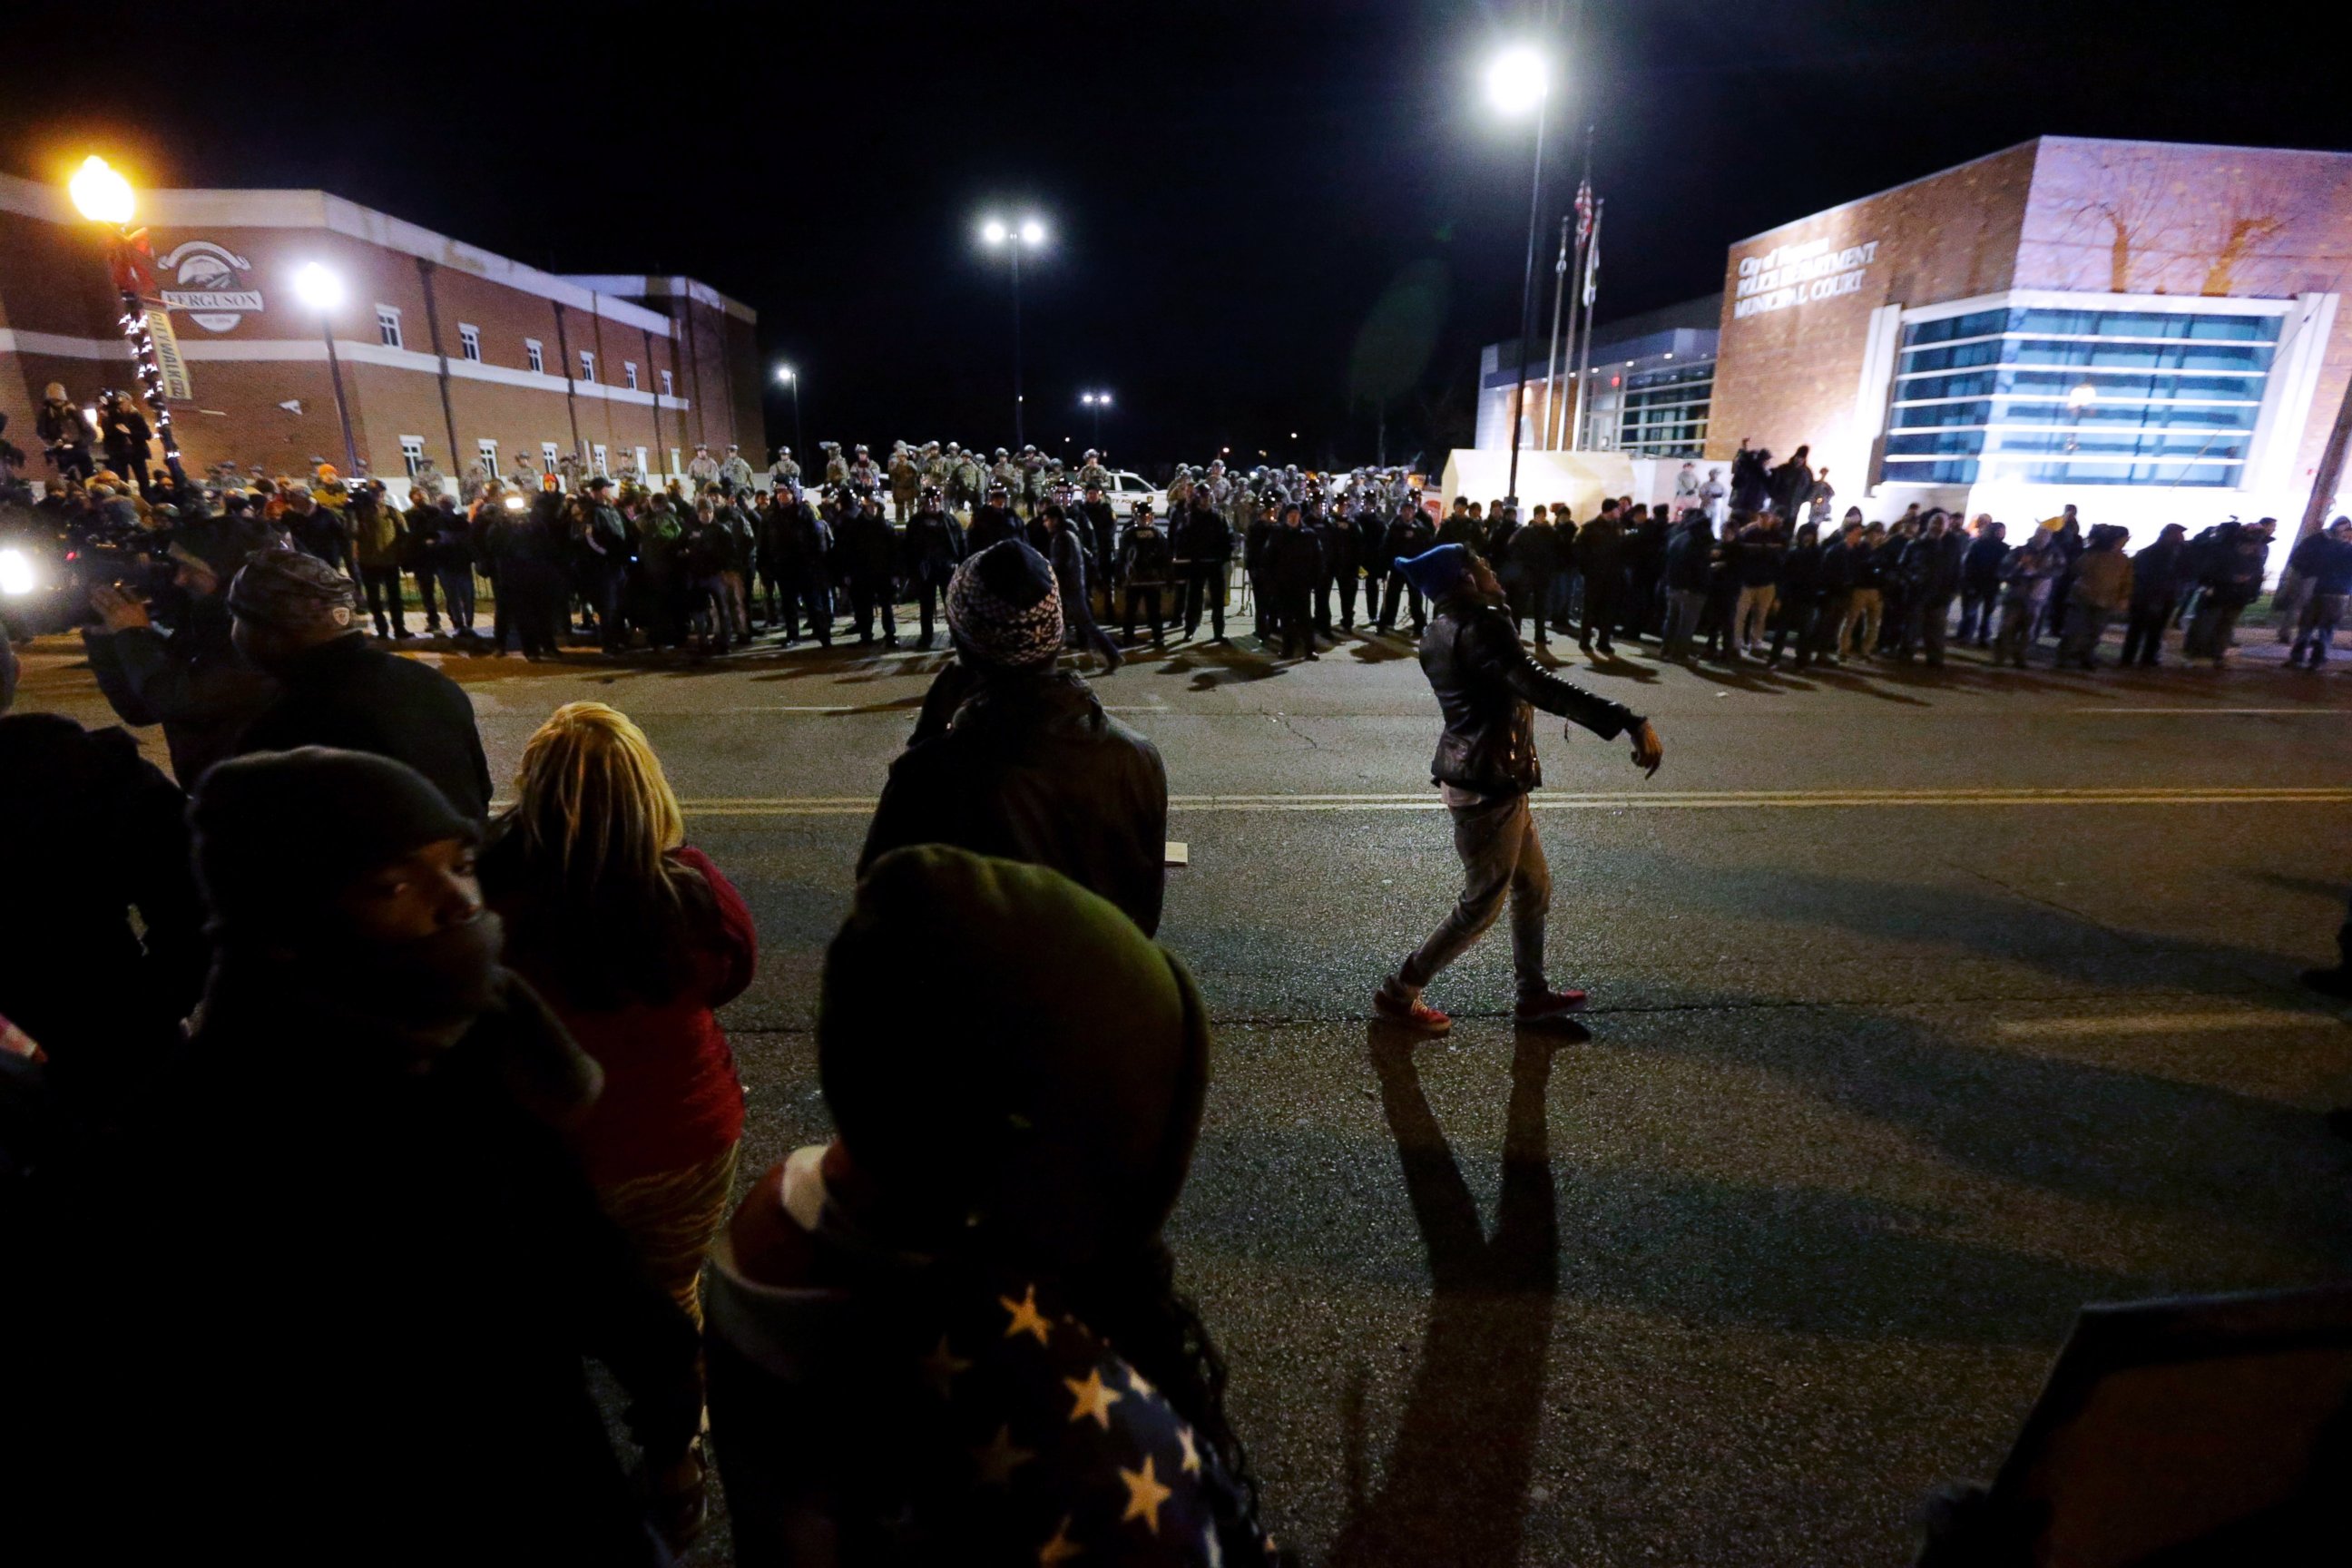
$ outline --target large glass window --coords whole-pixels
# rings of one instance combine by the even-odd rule
[[[1617,411],[1617,447],[1632,456],[1656,458],[1698,458],[1706,437],[1714,370],[1712,362],[1675,366],[1641,373],[1629,377]]]
[[[2215,310],[2161,311],[2018,306],[1905,324],[1885,457],[1886,479],[1901,482],[1973,482],[1981,477],[2049,483],[2233,487],[2240,484],[2277,344],[2279,317],[2236,312],[2220,301]]]

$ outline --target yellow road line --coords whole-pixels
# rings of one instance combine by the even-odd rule
[[[2262,804],[2352,805],[2352,788],[2308,786],[2193,786],[2172,788],[2116,786],[2043,789],[1948,788],[1790,791],[1647,791],[1537,793],[1529,797],[1533,808],[1548,810],[1683,810],[2032,806],[2171,806]],[[1407,794],[1196,795],[1171,796],[1172,811],[1207,813],[1432,811],[1443,806],[1433,791]],[[875,805],[874,796],[814,795],[785,797],[718,797],[683,800],[684,810],[695,816],[775,816],[864,815]]]
[[[2253,1009],[2220,1012],[2190,1012],[2052,1017],[2003,1020],[1995,1025],[1995,1034],[2006,1037],[2063,1037],[2157,1034],[2180,1034],[2339,1026],[2342,1021],[2323,1012]]]

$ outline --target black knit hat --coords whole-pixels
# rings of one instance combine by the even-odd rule
[[[210,907],[213,931],[233,939],[270,932],[297,933],[325,903],[360,877],[427,845],[448,839],[478,840],[478,825],[451,806],[435,785],[405,763],[369,753],[308,746],[291,752],[258,753],[217,763],[202,777],[189,808],[196,873]]]
[[[992,1250],[1050,1265],[1076,1265],[1149,1241],[1172,1211],[1188,1172],[1209,1074],[1206,1014],[1190,973],[1106,900],[1047,868],[926,844],[879,858],[858,887],[852,913],[825,955],[817,1027],[821,1082],[837,1130],[858,1172],[878,1195],[897,1244],[926,1251],[971,1234]],[[926,953],[924,984],[907,984],[908,954]]]

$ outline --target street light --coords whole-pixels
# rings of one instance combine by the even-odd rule
[[[1093,418],[1094,444],[1098,449],[1101,444],[1100,426],[1103,410],[1112,404],[1112,395],[1107,392],[1082,392],[1080,402],[1089,408]]]
[[[1046,231],[1042,220],[1033,216],[1020,220],[1016,228],[1001,220],[993,217],[984,220],[980,234],[986,246],[1007,247],[1011,256],[1013,298],[1013,387],[1015,402],[1015,447],[1024,444],[1024,402],[1021,369],[1020,264],[1022,249],[1041,247],[1046,239]]]
[[[292,279],[297,298],[318,312],[330,368],[332,391],[346,452],[346,475],[357,473],[356,449],[340,367],[340,363],[331,331],[331,312],[342,303],[346,293],[340,276],[315,260],[298,268]]]
[[[1489,100],[1499,112],[1515,117],[1534,110],[1533,162],[1519,339],[1520,361],[1511,434],[1507,494],[1513,505],[1517,503],[1517,474],[1526,400],[1536,296],[1536,272],[1542,187],[1542,167],[1549,70],[1547,56],[1532,46],[1519,45],[1506,49],[1490,62],[1486,78]]]
[[[163,447],[165,465],[177,484],[184,479],[179,447],[172,420],[147,299],[154,286],[154,258],[146,230],[131,228],[136,196],[128,180],[99,155],[91,154],[68,181],[68,195],[80,216],[112,229],[109,244],[110,272],[118,292],[120,307],[118,323],[130,348],[143,399],[154,416],[153,427]]]
[[[126,178],[109,165],[102,157],[94,154],[89,157],[68,182],[68,194],[77,210],[88,220],[110,224],[119,227],[129,224],[134,213],[134,193]]]
[[[803,429],[796,369],[788,364],[779,364],[776,371],[777,380],[789,385],[792,395],[796,449],[803,452],[806,450]]]

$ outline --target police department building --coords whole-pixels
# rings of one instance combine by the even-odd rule
[[[2072,500],[2089,521],[2129,524],[2137,534],[2174,520],[2198,528],[2231,513],[2298,519],[2352,367],[2352,324],[2341,308],[2343,281],[2352,268],[2352,154],[2044,137],[1737,242],[1727,256],[1706,458],[1727,462],[1744,437],[1780,457],[1809,442],[1814,467],[1828,464],[1840,499],[1881,518],[1916,501],[2012,520],[2049,516]]]
[[[589,471],[681,473],[698,442],[721,458],[733,442],[758,470],[766,468],[755,312],[702,283],[683,277],[552,275],[319,191],[143,191],[139,212],[157,262],[155,284],[180,360],[171,412],[191,473],[220,461],[297,473],[320,458],[341,467],[346,450],[327,356],[332,336],[355,451],[376,474],[396,479],[427,458],[452,478],[480,458],[510,474],[519,456],[546,472],[568,454]],[[0,404],[17,445],[26,447],[46,385],[62,382],[74,403],[89,408],[102,387],[136,387],[108,263],[109,235],[74,214],[62,188],[0,174]],[[296,298],[294,273],[316,262],[341,281],[343,303],[323,315]],[[37,454],[26,477],[45,477]]]

